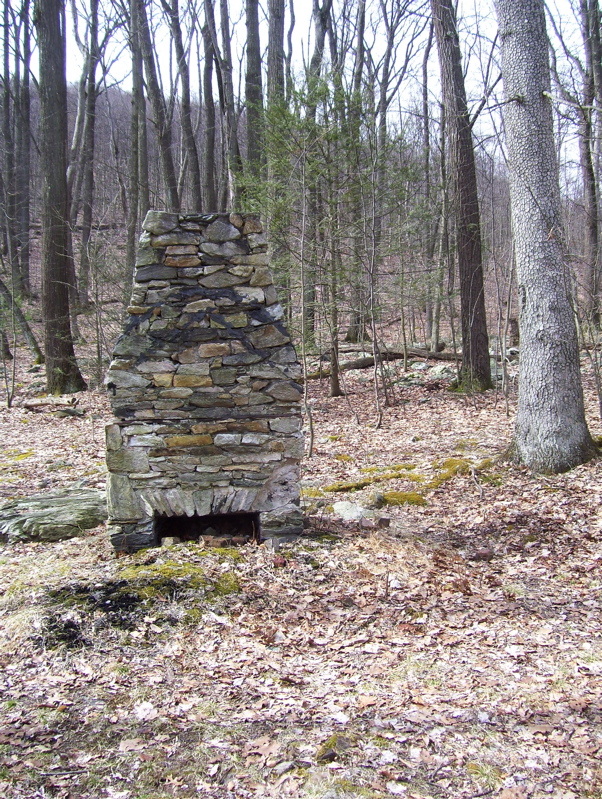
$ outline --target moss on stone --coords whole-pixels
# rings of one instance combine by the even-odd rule
[[[160,563],[133,565],[122,569],[119,576],[130,584],[126,590],[134,591],[142,598],[151,599],[163,593],[167,590],[173,590],[179,587],[196,590],[206,588],[207,582],[202,569],[195,565],[170,561]]]
[[[442,461],[434,461],[433,466],[437,471],[436,475],[427,483],[427,488],[434,489],[439,487],[446,481],[459,474],[468,474],[470,470],[471,465],[466,459],[458,458],[449,458]]]
[[[390,491],[383,494],[385,504],[394,506],[405,505],[426,505],[427,503],[425,497],[421,494],[417,492]]]
[[[238,577],[235,573],[229,571],[221,574],[213,584],[210,590],[209,596],[217,597],[218,596],[224,596],[236,593],[240,593],[241,589]]]
[[[322,498],[324,495],[325,489],[318,487],[309,486],[301,488],[301,496],[304,498]]]
[[[412,464],[398,464],[386,467],[368,467],[361,471],[369,476],[353,481],[342,481],[325,486],[323,490],[329,492],[350,492],[357,491],[377,483],[399,478],[415,482],[424,482],[423,476],[407,474],[417,467]]]

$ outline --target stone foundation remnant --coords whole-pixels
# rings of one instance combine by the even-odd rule
[[[161,544],[162,539],[191,540],[204,536],[207,542],[220,544],[299,534],[304,526],[299,503],[299,463],[303,448],[300,379],[302,371],[286,328],[268,265],[267,244],[258,216],[247,214],[178,214],[150,211],[144,221],[127,321],[115,347],[106,380],[115,419],[106,428],[109,530],[114,548],[124,552]]]

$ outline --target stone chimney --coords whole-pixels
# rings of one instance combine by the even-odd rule
[[[116,550],[129,551],[160,544],[163,536],[189,540],[204,536],[210,544],[282,536],[294,536],[302,531],[302,516],[299,506],[299,462],[302,454],[300,365],[286,328],[268,265],[267,245],[258,216],[245,214],[178,214],[150,211],[145,219],[137,257],[132,296],[124,329],[115,347],[106,380],[115,419],[106,427],[109,529]]]

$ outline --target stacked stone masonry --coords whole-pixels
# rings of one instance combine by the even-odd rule
[[[153,519],[158,515],[191,517],[239,512],[260,513],[262,536],[293,535],[302,530],[302,516],[299,506],[299,462],[302,454],[300,365],[285,326],[268,265],[267,243],[258,216],[235,214],[181,215],[151,211],[144,221],[127,321],[116,345],[106,380],[115,419],[106,428],[109,527],[115,548],[133,550],[156,544]]]

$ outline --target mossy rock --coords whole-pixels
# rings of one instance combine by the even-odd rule
[[[236,593],[240,593],[241,589],[238,577],[235,573],[229,571],[221,574],[213,584],[208,597],[218,597],[225,596]]]
[[[128,590],[136,592],[141,598],[150,599],[180,589],[202,590],[207,588],[209,583],[202,569],[195,565],[187,563],[180,563],[173,561],[167,561],[160,563],[133,565],[122,569],[119,576],[129,584]]]
[[[92,529],[103,523],[107,517],[106,495],[104,491],[73,486],[73,487],[15,500],[0,506],[0,540],[4,539],[11,543],[34,540],[47,541],[58,541],[84,535],[88,529]]]
[[[383,497],[385,504],[393,506],[410,505],[419,506],[423,506],[427,504],[425,497],[421,494],[417,492],[390,491],[383,494]]]

